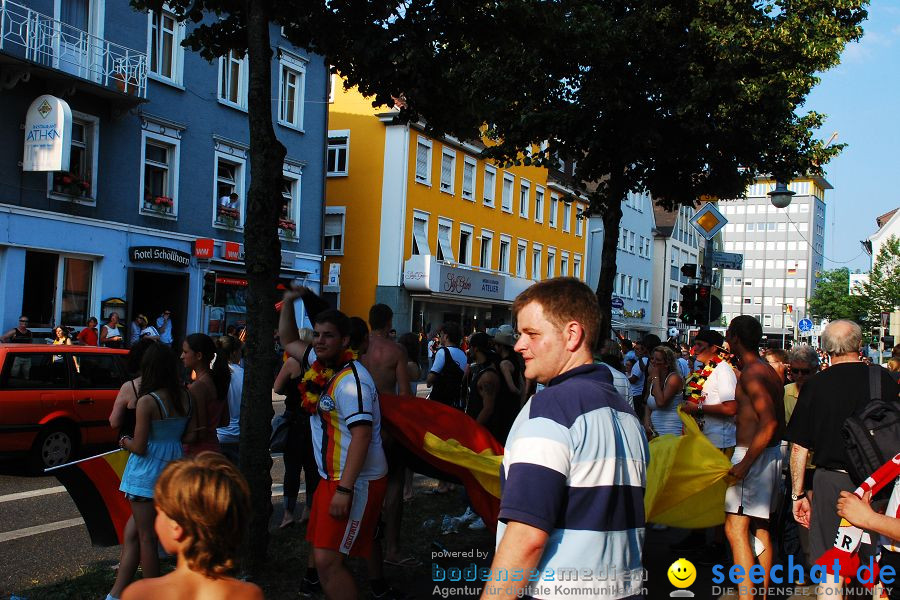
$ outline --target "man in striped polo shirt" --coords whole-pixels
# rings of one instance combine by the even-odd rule
[[[495,559],[481,598],[523,597],[544,599],[578,597],[627,598],[641,596],[644,525],[643,501],[649,450],[639,419],[613,386],[610,370],[593,362],[592,353],[598,337],[599,310],[596,296],[588,286],[573,278],[556,278],[537,283],[518,296],[513,306],[520,336],[514,349],[526,360],[525,376],[547,386],[525,405],[513,425],[506,444],[501,473],[502,492]]]

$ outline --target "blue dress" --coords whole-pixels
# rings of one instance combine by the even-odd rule
[[[162,419],[151,421],[146,451],[143,455],[131,454],[128,459],[119,489],[126,493],[152,499],[156,481],[168,463],[182,457],[182,438],[191,416],[192,404],[189,394],[189,408],[187,416],[170,418],[164,404],[156,393],[150,393],[158,403]]]
[[[669,404],[664,407],[658,407],[652,393],[647,399],[647,404],[651,411],[650,417],[653,428],[659,435],[672,434],[677,435],[681,435],[683,425],[677,411],[677,407],[684,402],[683,392],[679,391],[674,396]],[[670,372],[670,376],[674,374]]]

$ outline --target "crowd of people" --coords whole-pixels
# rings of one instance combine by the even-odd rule
[[[141,339],[150,338],[171,346],[174,342],[171,310],[166,309],[152,322],[143,314],[135,314],[126,334],[124,325],[120,320],[120,315],[114,311],[110,313],[107,322],[100,326],[97,317],[90,316],[81,330],[61,325],[53,327],[49,339],[52,344],[96,346],[112,348],[125,348],[133,346]],[[0,342],[11,343],[31,343],[35,340],[46,339],[44,335],[29,329],[30,319],[26,314],[19,317],[17,326],[0,335]]]
[[[725,526],[695,531],[672,549],[698,561],[731,559],[746,572],[759,563],[766,588],[773,563],[789,555],[808,567],[831,546],[841,518],[888,537],[866,551],[880,553],[882,563],[900,567],[899,482],[884,515],[872,510],[868,497],[857,498],[840,432],[845,420],[876,397],[898,402],[897,373],[862,361],[862,332],[857,324],[841,320],[827,324],[820,348],[760,349],[762,326],[751,316],[734,317],[725,334],[701,329],[689,345],[651,335],[635,341],[607,339],[598,329],[599,309],[593,291],[573,277],[538,282],[519,295],[512,308],[516,326],[465,335],[457,322],[440,325],[429,366],[419,364],[420,339],[412,333],[396,337],[390,307],[376,303],[365,321],[333,309],[306,287],[285,291],[277,335],[285,356],[273,390],[285,396],[283,529],[305,522],[310,551],[300,590],[336,599],[359,597],[354,577],[345,564],[346,557],[363,556],[373,599],[403,598],[385,579],[383,565],[416,566],[418,558],[404,555],[399,545],[404,492],[415,464],[408,452],[382,428],[380,396],[416,394],[416,382],[424,379],[429,399],[462,411],[504,445],[496,550],[482,597],[632,596],[641,592],[644,528],[663,528],[644,520],[643,502],[651,444],[655,437],[684,435],[684,414],[732,464],[724,502]],[[189,334],[181,346],[180,359],[162,332],[172,330],[167,310],[153,326],[158,335],[142,335],[148,321],[136,318],[131,327],[128,366],[134,377],[122,386],[108,421],[121,432],[119,445],[130,453],[120,488],[132,506],[115,583],[106,599],[151,597],[172,585],[202,593],[258,598],[260,588],[231,579],[249,504],[246,484],[238,471],[243,353],[240,338]],[[560,568],[608,574],[604,577],[572,580],[561,593],[551,574]],[[122,340],[126,329],[113,317],[94,335],[100,344]],[[179,561],[175,572],[159,578],[159,543]],[[314,328],[298,330],[293,309],[301,299]],[[29,322],[25,316],[4,340],[25,339]],[[469,507],[460,519],[475,529],[485,526]],[[493,575],[519,569],[536,575],[517,580]],[[305,504],[298,510],[301,470],[306,484]],[[68,343],[69,337],[58,327],[54,343]],[[130,585],[139,564],[145,578]],[[742,600],[754,597],[751,590],[738,588]]]

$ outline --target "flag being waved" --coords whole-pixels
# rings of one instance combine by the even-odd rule
[[[67,490],[85,521],[93,546],[114,546],[122,543],[125,525],[132,513],[130,505],[119,488],[121,477],[130,454],[124,450],[119,449],[51,468],[44,471],[54,475]]]

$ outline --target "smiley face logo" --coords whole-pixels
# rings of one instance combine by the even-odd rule
[[[693,584],[696,579],[697,572],[695,566],[689,561],[683,558],[678,558],[669,568],[667,572],[668,578],[670,582],[674,587],[683,589],[688,587]]]

